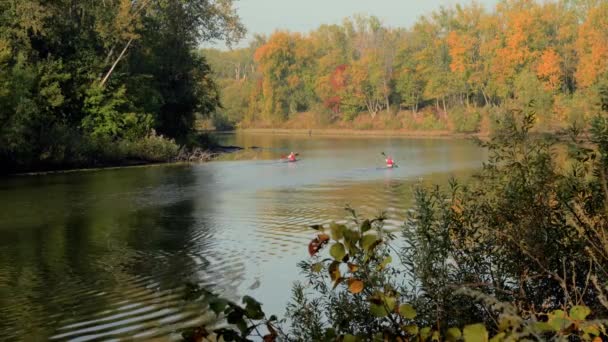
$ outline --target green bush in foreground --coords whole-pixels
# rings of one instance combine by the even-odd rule
[[[384,229],[382,216],[372,219],[359,219],[351,208],[352,218],[348,223],[311,226],[318,231],[308,247],[311,258],[298,264],[307,280],[294,285],[292,299],[287,308],[288,329],[273,316],[266,318],[259,303],[246,296],[242,306],[208,295],[210,309],[229,324],[217,330],[201,328],[183,334],[189,340],[215,339],[245,341],[258,335],[265,340],[314,341],[542,341],[601,341],[606,336],[608,266],[608,118],[599,114],[593,121],[590,141],[582,140],[576,130],[571,131],[567,154],[551,137],[531,138],[529,134],[535,120],[533,110],[527,109],[510,112],[491,141],[481,143],[489,149],[489,159],[470,185],[464,186],[453,180],[447,190],[419,188],[416,192],[416,205],[402,228],[401,237]]]

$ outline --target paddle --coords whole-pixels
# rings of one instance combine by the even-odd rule
[[[398,168],[398,165],[395,163],[394,162],[392,167],[394,168]],[[385,153],[383,152],[381,152],[381,155],[385,157],[385,158],[387,157]]]

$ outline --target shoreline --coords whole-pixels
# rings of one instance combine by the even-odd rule
[[[436,131],[422,131],[400,130],[368,130],[346,129],[333,128],[315,129],[278,128],[245,128],[243,129],[237,129],[230,131],[209,131],[218,134],[235,133],[262,134],[285,135],[299,135],[322,136],[342,136],[346,137],[350,136],[355,137],[393,137],[416,138],[438,138],[447,139],[452,138],[459,139],[488,137],[490,133],[482,133],[478,132],[472,133],[457,133],[446,130]]]
[[[35,171],[9,172],[4,174],[0,174],[0,177],[20,177],[37,176],[57,174],[81,172],[90,172],[110,170],[132,168],[151,167],[169,165],[185,165],[197,163],[205,163],[213,160],[222,155],[232,153],[245,149],[237,146],[223,146],[219,145],[200,152],[205,153],[206,159],[184,160],[179,159],[179,155],[175,156],[172,160],[162,161],[128,160],[112,163],[104,165],[79,166],[62,168],[60,167],[52,168]]]

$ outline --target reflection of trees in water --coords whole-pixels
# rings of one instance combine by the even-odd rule
[[[55,335],[74,338],[80,329],[82,334],[102,333],[111,334],[115,329],[134,324],[140,325],[135,331],[153,329],[159,319],[183,310],[185,316],[174,318],[178,323],[191,318],[185,313],[196,309],[182,307],[181,292],[185,279],[205,284],[214,282],[221,286],[222,271],[206,259],[205,253],[216,251],[213,226],[205,222],[205,209],[212,209],[214,194],[201,191],[197,183],[203,177],[212,177],[206,174],[195,177],[191,168],[158,168],[122,170],[82,175],[74,174],[71,180],[62,186],[41,184],[37,190],[30,189],[27,196],[31,198],[44,198],[39,202],[26,203],[33,207],[32,215],[36,215],[36,205],[47,205],[52,208],[43,208],[45,215],[26,221],[15,219],[19,229],[5,227],[0,230],[0,318],[0,339],[40,340]],[[119,323],[125,319],[139,317],[125,308],[127,304],[146,312],[157,312],[159,316],[141,322]],[[44,200],[45,194],[50,188],[52,193],[46,195],[53,200]],[[114,319],[110,316],[117,313],[124,315]],[[102,319],[102,321],[87,323],[91,319]],[[130,336],[134,331],[125,331]]]

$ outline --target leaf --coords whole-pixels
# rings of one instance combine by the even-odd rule
[[[578,305],[580,306],[575,306],[570,309],[570,317],[576,320],[585,320],[587,316],[591,313],[591,310],[586,306],[582,306]]]
[[[378,264],[378,270],[383,270],[388,264],[392,262],[392,258],[393,257],[389,256],[385,258],[379,266]]]
[[[323,226],[318,224],[309,226],[311,228],[315,230],[323,230]]]
[[[405,318],[408,319],[413,319],[415,318],[417,314],[414,308],[409,304],[401,304],[399,307],[399,314]]]
[[[263,336],[263,341],[266,342],[272,342],[276,341],[277,335],[270,334],[266,334],[268,335]]]
[[[362,281],[358,279],[352,279],[352,278],[348,280],[348,288],[351,293],[356,294],[357,294],[363,291],[364,285],[363,281]]]
[[[360,243],[361,246],[365,251],[370,252],[375,246],[378,243],[378,239],[376,234],[366,234],[361,238]]]
[[[218,329],[213,331],[218,335],[217,341],[221,337],[225,341],[235,341],[239,338],[238,334],[234,331],[230,329],[221,328],[223,329]]]
[[[370,306],[370,312],[373,316],[378,317],[386,317],[389,313],[386,309],[383,304],[377,304],[371,303]]]
[[[333,244],[330,249],[330,254],[334,259],[338,261],[342,261],[346,255],[345,249],[343,244],[338,242],[338,243]]]
[[[370,230],[371,228],[371,223],[369,219],[365,219],[367,220],[363,221],[360,227],[361,234],[362,233],[364,233]]]
[[[209,308],[217,315],[218,315],[225,310],[226,306],[228,305],[228,301],[226,299],[220,298],[216,298],[209,302]]]
[[[338,280],[341,276],[339,269],[340,262],[337,261],[333,261],[328,268],[328,270],[331,280],[334,281]]]
[[[269,332],[269,334],[268,334],[263,337],[263,341],[266,342],[274,342],[278,336],[278,334],[276,330],[273,326],[273,325],[268,322],[267,321],[266,326]]]
[[[261,308],[261,304],[253,298],[249,296],[244,296],[243,301],[246,305],[245,309],[245,313],[248,318],[256,320],[263,319],[265,315]]]
[[[389,311],[389,312],[393,312],[395,310],[396,304],[396,298],[392,296],[384,296],[384,304]]]
[[[408,334],[413,336],[418,335],[419,330],[417,325],[406,325],[404,326],[402,326],[401,329]]]
[[[330,225],[330,230],[332,239],[336,241],[342,240],[344,231],[347,229],[345,225],[339,224],[334,223],[336,222],[332,222]]]
[[[359,266],[355,264],[351,263],[348,263],[348,267],[350,272],[352,273],[356,272],[359,268]]]
[[[451,342],[458,341],[462,336],[462,334],[459,328],[455,327],[451,327],[453,328],[449,328],[446,332],[446,340]]]
[[[323,267],[323,263],[321,262],[316,262],[318,263],[313,263],[311,266],[311,271],[315,273],[319,273],[321,272]]]
[[[420,337],[422,341],[424,341],[430,336],[431,332],[431,328],[429,327],[425,327],[421,329],[420,330]]]
[[[581,329],[582,331],[586,333],[594,336],[598,336],[600,335],[600,331],[599,326],[594,324],[595,325],[591,325],[583,326]]]
[[[567,314],[562,310],[555,310],[549,314],[548,313],[549,320],[548,318],[548,323],[552,326],[555,331],[560,331],[568,327],[573,323],[567,318]]]
[[[233,324],[237,326],[242,333],[245,333],[247,330],[247,325],[244,319],[243,320],[244,312],[240,309],[236,309],[238,310],[234,310],[227,315],[227,321],[229,324]]]
[[[318,235],[318,239],[322,242],[328,242],[330,240],[330,236],[324,233],[322,233]]]
[[[554,327],[550,324],[546,322],[534,322],[532,326],[534,330],[540,332],[544,333],[545,332],[549,332],[554,331]]]
[[[506,337],[506,333],[502,332],[501,332],[490,339],[490,342],[500,342],[504,341],[505,337]]]
[[[347,334],[343,336],[342,341],[345,342],[355,342],[357,341],[357,337],[353,335]]]
[[[555,331],[559,331],[567,329],[572,323],[571,321],[565,318],[557,317],[555,317],[549,321],[549,323],[553,328]]]
[[[310,256],[313,256],[318,253],[319,250],[328,242],[329,238],[330,237],[326,234],[320,233],[322,234],[317,235],[309,244],[308,249]]]
[[[339,278],[335,281],[333,285],[332,290],[336,288],[339,284],[343,282],[346,278],[342,277]]]
[[[344,244],[349,253],[352,255],[356,254],[358,251],[358,247],[357,249],[356,245],[360,238],[360,235],[358,231],[357,231],[346,229],[343,233],[344,240]]]
[[[488,332],[483,324],[471,324],[473,325],[468,325],[464,327],[463,332],[464,342],[488,342]]]

